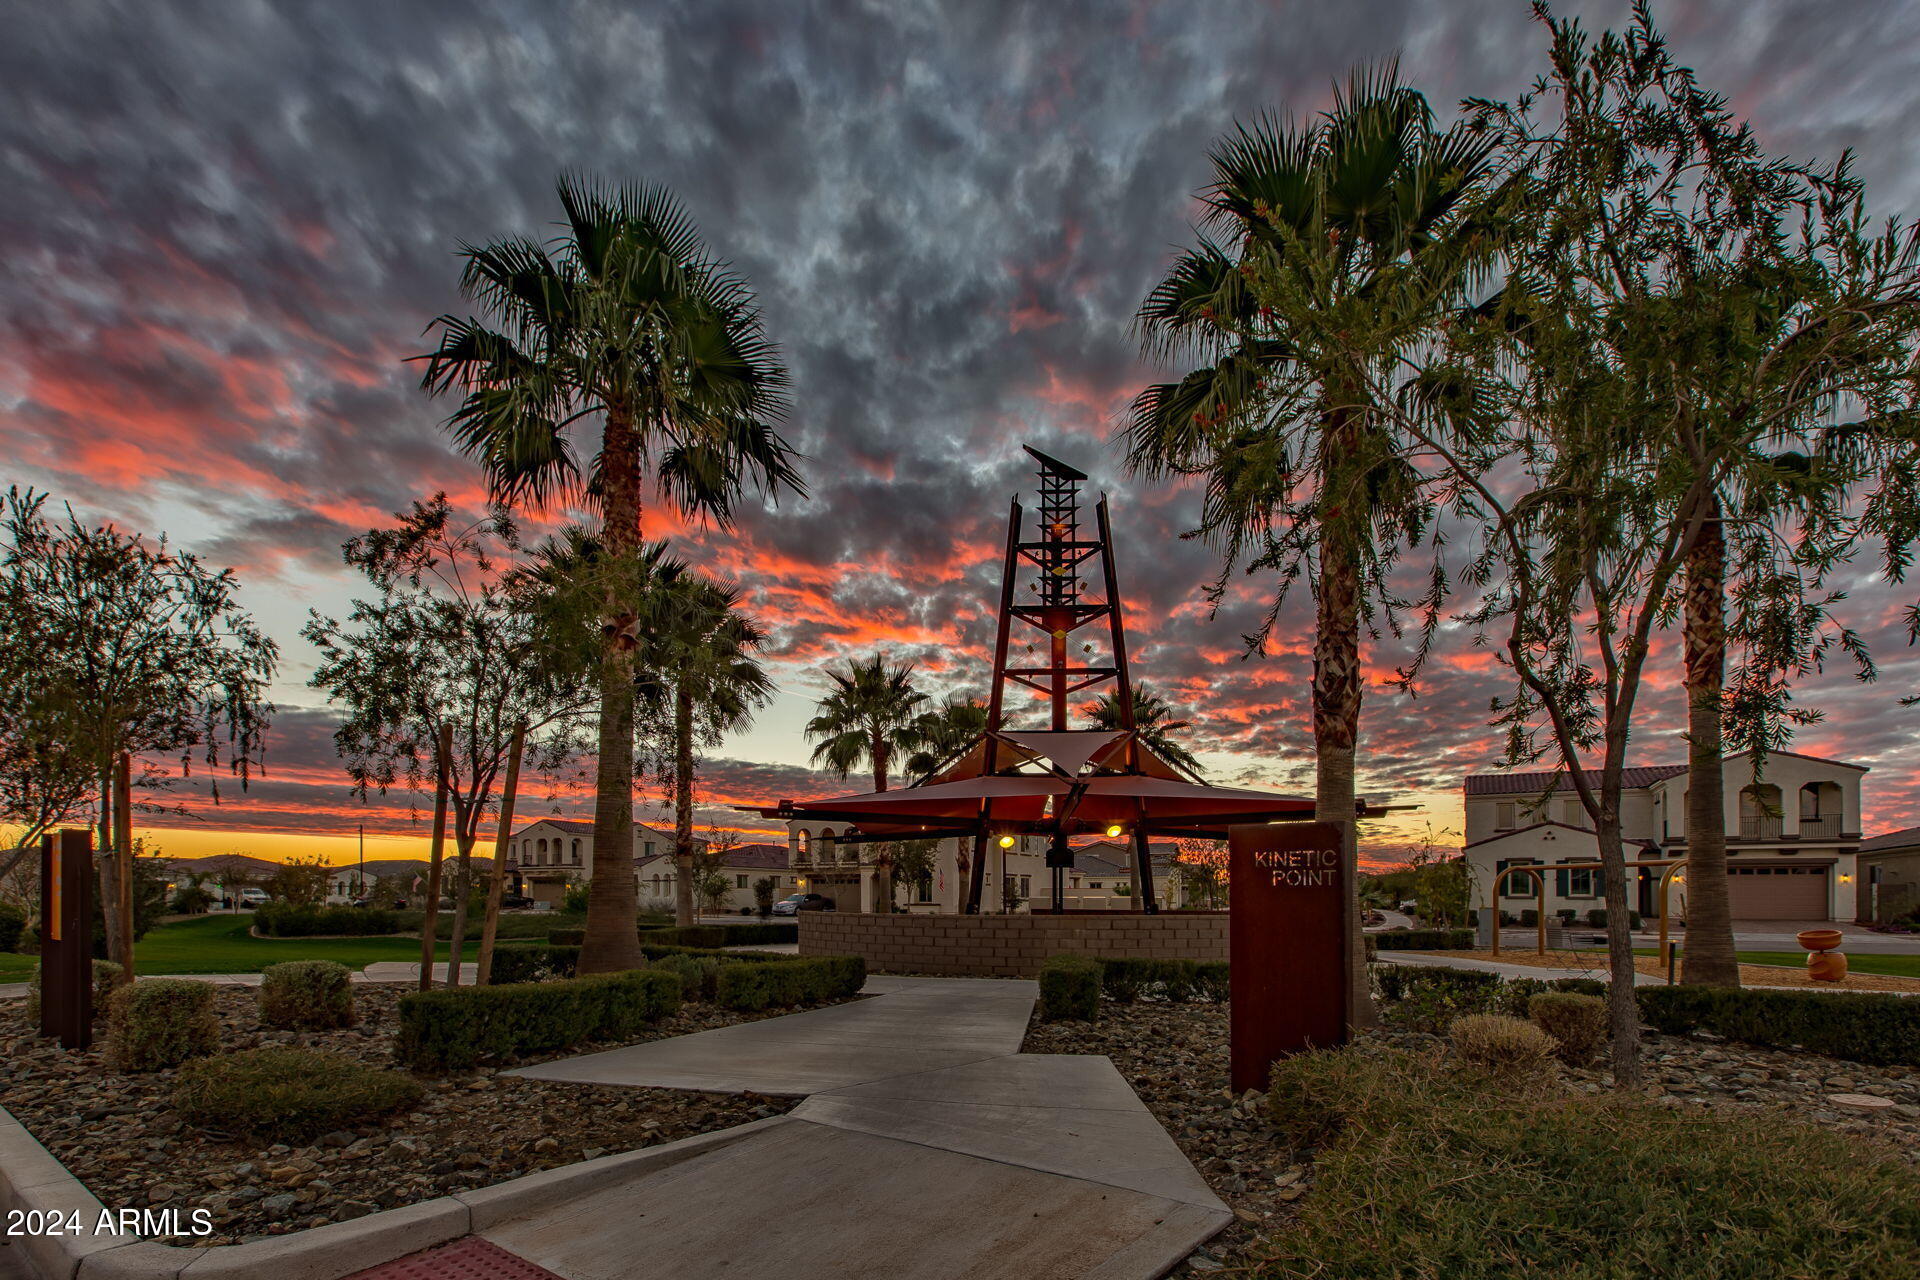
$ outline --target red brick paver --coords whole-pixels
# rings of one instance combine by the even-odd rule
[[[554,1273],[478,1236],[467,1236],[455,1241],[394,1260],[354,1274],[346,1280],[565,1280]]]

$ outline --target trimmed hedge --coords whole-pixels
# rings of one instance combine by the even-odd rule
[[[640,933],[643,943],[715,950],[724,948],[728,941],[728,929],[724,925],[667,926],[640,926]]]
[[[1044,962],[1038,973],[1040,1015],[1043,1021],[1079,1020],[1090,1021],[1097,1019],[1104,977],[1102,963],[1091,958],[1072,955],[1055,955]]]
[[[281,962],[263,967],[258,1001],[261,1020],[271,1026],[305,1029],[331,1029],[351,1026],[356,1021],[348,967],[329,960]]]
[[[508,985],[575,976],[581,947],[538,942],[497,943],[494,953],[490,976],[494,985]]]
[[[265,1047],[192,1062],[182,1069],[174,1087],[173,1106],[189,1123],[223,1132],[235,1132],[261,1143],[305,1144],[324,1134],[358,1125],[416,1105],[424,1093],[423,1085],[404,1073],[368,1066],[344,1054],[294,1047]]]
[[[1474,1014],[1498,1014],[1527,1018],[1531,997],[1544,993],[1606,994],[1606,983],[1593,979],[1503,979],[1495,973],[1436,965],[1376,965],[1371,968],[1372,989],[1384,1006],[1383,1017],[1395,1026],[1441,1034],[1456,1017]]]
[[[678,975],[654,970],[638,970],[555,981],[412,992],[401,999],[396,1053],[401,1061],[419,1070],[461,1070],[485,1061],[500,1061],[517,1055],[563,1049],[588,1040],[620,1037],[671,1015],[679,1008],[681,985]]]
[[[828,957],[789,957],[767,961],[737,961],[719,964],[713,1000],[724,1008],[749,1011],[856,996],[866,981],[865,958],[858,956],[832,956]]]
[[[1643,1019],[1657,1031],[1675,1035],[1704,1030],[1728,1039],[1764,1047],[1791,1048],[1869,1064],[1920,1066],[1920,999],[1884,993],[1834,992],[1754,991],[1679,985],[1643,987],[1636,991]]]
[[[269,901],[254,911],[253,927],[260,935],[274,937],[346,936],[373,936],[390,935],[401,932],[405,924],[401,913],[383,909],[342,906],[311,906]]]
[[[723,961],[720,957],[685,954],[664,956],[650,963],[650,968],[677,974],[682,981],[682,999],[688,1001],[713,1002],[716,998],[719,974]]]
[[[111,1069],[122,1072],[144,1072],[175,1066],[189,1058],[210,1055],[218,1049],[219,1025],[212,1008],[216,989],[212,983],[186,979],[148,979],[120,987],[111,998],[105,1057]]]
[[[563,928],[550,930],[546,938],[551,945],[567,947],[578,947],[584,945],[585,933],[584,928]]]
[[[1103,958],[1095,961],[1102,969],[1102,995],[1118,1003],[1132,1003],[1143,995],[1157,995],[1174,1004],[1195,999],[1226,1001],[1230,995],[1228,963],[1217,961],[1204,962],[1186,959]]]
[[[1369,955],[1378,950],[1469,950],[1475,946],[1474,932],[1469,929],[1451,929],[1447,930],[1399,930],[1364,935]]]
[[[755,922],[722,926],[725,936],[724,946],[747,946],[798,943],[798,924],[793,922]]]

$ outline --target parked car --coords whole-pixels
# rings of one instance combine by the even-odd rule
[[[775,903],[772,909],[774,914],[790,916],[802,911],[824,910],[829,911],[837,909],[834,900],[817,893],[796,893]]]
[[[361,908],[363,909],[377,907],[378,903],[372,896],[362,896],[357,898],[352,899],[349,905],[355,908]]]
[[[249,887],[240,890],[237,896],[238,903],[243,907],[258,907],[266,904],[271,900],[270,895],[262,889],[255,887]]]
[[[502,895],[501,904],[502,909],[509,910],[527,909],[534,906],[534,900],[527,895],[510,893]]]

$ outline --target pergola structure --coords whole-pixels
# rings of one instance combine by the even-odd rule
[[[1069,840],[1083,834],[1130,838],[1140,890],[1134,909],[1155,912],[1149,842],[1152,836],[1225,838],[1230,825],[1312,820],[1313,801],[1254,790],[1207,785],[1160,756],[1143,740],[1134,722],[1133,688],[1106,499],[1097,502],[1093,531],[1080,528],[1080,487],[1087,475],[1028,446],[1040,467],[1038,525],[1030,533],[1018,498],[1011,506],[985,733],[922,783],[894,790],[801,801],[787,800],[759,811],[764,817],[850,824],[838,844],[936,838],[971,839],[966,912],[978,913],[989,846],[1011,847],[1022,834],[1047,837],[1053,911],[1064,911],[1064,872],[1074,864]],[[1070,700],[1103,685],[1117,692],[1119,729],[1070,729]],[[1012,727],[1006,695],[1009,684],[1032,690],[1046,709],[1043,725]],[[1010,655],[1017,623],[1033,641],[1017,661]]]

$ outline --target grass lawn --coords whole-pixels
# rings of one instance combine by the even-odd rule
[[[1845,951],[1850,971],[1856,972],[1920,978],[1920,955],[1900,955],[1860,954]],[[1806,952],[1737,952],[1738,961],[1746,964],[1786,966],[1804,970],[1806,963]]]
[[[1268,1099],[1283,1144],[1317,1149],[1316,1177],[1294,1220],[1261,1243],[1269,1260],[1255,1273],[1265,1280],[1341,1277],[1345,1280],[1591,1280],[1683,1276],[1696,1280],[1771,1280],[1780,1277],[1910,1280],[1920,1269],[1920,1174],[1887,1149],[1768,1113],[1666,1108],[1634,1097],[1570,1095],[1529,1076],[1506,1080],[1476,1076],[1404,1051],[1343,1049],[1299,1055],[1277,1063]]]
[[[210,915],[156,926],[135,945],[136,973],[145,974],[250,973],[279,961],[324,959],[336,961],[355,970],[378,961],[419,962],[420,939],[409,937],[319,938],[260,939],[250,936],[251,913]],[[24,981],[39,960],[33,956],[0,954],[0,981]],[[478,945],[476,938],[463,947],[463,960],[476,958]],[[436,960],[445,960],[449,952],[444,940],[436,945]]]

